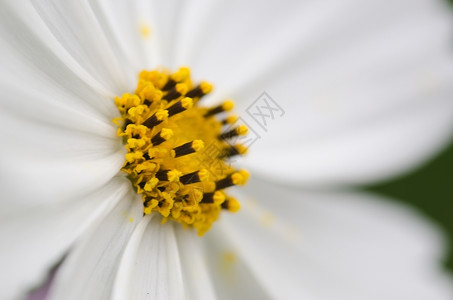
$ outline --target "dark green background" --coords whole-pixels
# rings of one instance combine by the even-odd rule
[[[448,269],[453,273],[453,196],[453,136],[452,143],[437,156],[414,172],[391,181],[367,187],[366,189],[377,193],[390,196],[404,203],[407,203],[420,209],[427,217],[432,219],[445,230],[449,237],[449,255],[446,259],[445,263]]]

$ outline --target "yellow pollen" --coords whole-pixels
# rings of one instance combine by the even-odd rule
[[[176,91],[180,93],[181,94],[186,94],[188,91],[188,86],[186,84],[182,83],[175,85],[175,87]]]
[[[231,111],[234,107],[234,102],[230,100],[225,101],[222,105],[222,109],[223,107],[224,111]]]
[[[182,67],[173,74],[157,70],[140,72],[136,89],[133,94],[127,93],[114,99],[121,116],[112,121],[119,126],[117,133],[123,140],[127,152],[122,170],[127,173],[136,192],[142,196],[144,214],[156,213],[163,216],[163,222],[171,220],[181,223],[185,228],[195,228],[200,236],[208,231],[223,211],[236,212],[241,208],[239,202],[225,193],[226,188],[245,184],[249,176],[246,171],[233,169],[228,162],[231,156],[246,154],[247,150],[245,146],[239,144],[232,146],[228,139],[247,133],[247,126],[233,126],[233,130],[227,129],[239,119],[235,116],[223,116],[218,120],[216,116],[226,114],[234,108],[234,102],[228,99],[220,105],[212,107],[204,107],[200,105],[202,98],[212,91],[212,85],[206,81],[193,85],[190,75],[190,68]]]
[[[167,128],[163,128],[161,132],[161,136],[166,140],[168,140],[172,138],[173,136],[173,132],[172,130]]]
[[[146,143],[147,142],[141,139],[140,139],[131,138],[127,140],[127,146],[130,148],[136,148],[144,146]]]
[[[200,181],[205,182],[207,182],[209,179],[209,171],[205,169],[203,169],[198,172],[198,175],[200,179]]]
[[[216,191],[213,196],[214,203],[220,204],[224,202],[225,200],[225,196],[222,192],[218,191]]]
[[[193,147],[195,151],[199,151],[203,149],[204,147],[204,142],[201,140],[194,140],[192,144],[192,148]]]
[[[156,111],[156,116],[158,120],[162,121],[167,119],[168,117],[168,111],[166,110],[160,109]]]
[[[238,121],[238,117],[236,116],[230,116],[225,119],[225,123],[229,124],[233,124]]]
[[[172,182],[179,181],[179,177],[183,175],[182,174],[180,171],[176,170],[171,170],[173,171],[169,171],[167,175],[168,177],[168,181]]]
[[[159,182],[160,181],[156,178],[152,178],[147,182],[146,183],[144,187],[144,190],[148,192],[152,191],[156,186]]]
[[[247,147],[243,146],[245,145],[238,144],[236,145],[235,146],[236,150],[240,153],[238,154],[242,154],[243,155],[247,153]]]
[[[190,76],[190,69],[186,67],[181,67],[179,70],[171,75],[171,79],[172,79],[176,82],[181,82],[189,78]]]
[[[248,131],[248,128],[244,125],[239,126],[236,130],[237,134],[240,135],[246,135]]]
[[[207,94],[211,92],[213,88],[213,87],[210,83],[206,82],[202,82],[201,84],[200,82],[200,87],[203,93],[203,94]]]
[[[136,164],[138,165],[135,167],[135,172],[140,173],[144,171],[151,172],[155,171],[157,168],[157,167],[156,163],[150,161],[146,161],[140,164]]]
[[[242,176],[244,181],[243,182],[242,184],[245,184],[248,180],[250,176],[249,172],[246,172],[248,171],[242,169],[242,170],[239,171],[239,172]]]
[[[186,108],[184,109],[188,109],[192,108],[193,104],[193,100],[190,98],[187,97],[181,100],[181,102],[182,107]]]
[[[231,212],[236,212],[240,210],[240,203],[235,198],[229,197],[225,202],[227,203],[228,209]]]

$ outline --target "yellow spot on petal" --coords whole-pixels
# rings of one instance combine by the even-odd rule
[[[231,264],[235,264],[237,260],[237,258],[235,254],[236,253],[230,252],[232,251],[228,251],[223,254],[223,259],[226,263]]]
[[[134,218],[132,217],[131,218],[130,216],[129,221],[131,224],[134,220]]]
[[[149,38],[151,35],[151,30],[150,26],[149,26],[146,24],[142,23],[140,26],[140,33],[143,38]]]
[[[272,225],[273,224],[275,220],[275,216],[271,213],[269,212],[265,212],[261,217],[261,222],[264,226],[268,227]]]
[[[283,231],[283,234],[286,239],[290,242],[295,244],[299,242],[300,242],[302,236],[299,228],[298,228],[294,226],[286,226]]]

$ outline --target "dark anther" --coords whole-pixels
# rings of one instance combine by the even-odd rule
[[[163,91],[167,91],[175,87],[176,83],[176,81],[174,81],[174,80],[170,78],[167,82],[162,89]]]
[[[192,146],[192,142],[193,144],[192,140],[191,142],[186,143],[173,149],[175,152],[175,157],[179,157],[185,155],[190,154],[195,152],[195,150]]]
[[[146,120],[141,124],[151,129],[156,126],[163,122],[161,121],[163,120],[158,120],[158,119],[155,113],[154,115],[150,117]]]
[[[216,190],[220,190],[234,185],[232,181],[232,177],[233,176],[229,175],[228,176],[222,179],[215,182]]]
[[[186,184],[196,183],[201,181],[199,175],[199,171],[194,171],[196,172],[189,173],[180,177],[179,181],[183,184],[188,185]]]
[[[176,99],[181,96],[181,93],[177,91],[176,87],[174,87],[163,97],[163,101],[164,100],[170,101]]]

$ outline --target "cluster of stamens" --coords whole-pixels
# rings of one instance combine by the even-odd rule
[[[231,157],[244,154],[248,150],[242,145],[233,143],[234,138],[247,133],[246,126],[234,126],[237,120],[236,116],[225,116],[221,119],[216,118],[233,109],[233,102],[229,100],[215,107],[202,107],[198,105],[200,100],[213,89],[206,81],[194,86],[191,81],[189,68],[184,67],[172,74],[162,71],[142,71],[139,76],[139,81],[134,94],[126,94],[115,98],[115,103],[122,115],[121,120],[115,120],[119,126],[118,135],[122,137],[127,151],[126,160],[122,170],[126,172],[136,190],[142,197],[145,215],[154,212],[161,213],[164,222],[169,219],[179,222],[186,226],[196,228],[200,235],[204,234],[218,218],[222,210],[237,212],[240,206],[237,200],[225,193],[224,189],[234,185],[244,185],[249,176],[246,171],[233,169],[228,162]]]

